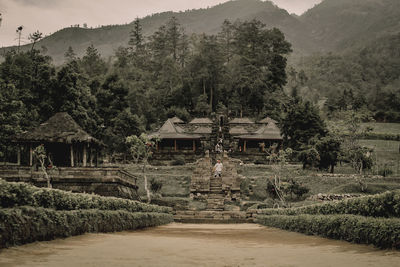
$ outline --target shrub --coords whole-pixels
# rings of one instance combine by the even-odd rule
[[[94,209],[105,210],[125,210],[131,212],[153,212],[168,213],[173,210],[170,208],[147,204],[131,200],[112,197],[105,197],[93,194],[73,193],[56,189],[40,188],[24,183],[19,183],[7,182],[0,179],[0,207],[7,208],[17,206],[28,206],[50,208],[58,210]]]
[[[373,218],[361,216],[349,215],[304,215],[290,216],[275,215],[269,216],[257,216],[257,222],[264,225],[307,234],[310,235],[319,235],[325,237],[344,240],[357,243],[372,244],[380,248],[393,248],[400,249],[400,219],[396,218]]]
[[[171,163],[171,165],[175,166],[184,165],[185,165],[186,161],[185,163],[185,159],[184,156],[177,156]]]
[[[150,181],[150,188],[153,193],[159,193],[157,192],[161,191],[163,184],[163,182],[159,180],[157,180],[153,178]]]
[[[337,202],[332,202],[296,208],[282,209],[264,209],[259,211],[260,214],[269,215],[288,215],[311,214],[321,214],[325,215],[334,214],[350,214],[375,217],[400,217],[400,191],[394,191],[392,192],[388,192],[376,195],[350,199]]]
[[[144,213],[138,212],[134,213],[123,210],[111,211],[107,210],[77,210],[69,211],[65,210],[59,211],[53,209],[49,209],[34,207],[25,207],[27,206],[8,209],[0,209],[0,248],[37,241],[50,240],[59,237],[65,237],[82,234],[88,232],[110,232],[136,229],[169,223],[173,221],[173,215],[162,213]]]

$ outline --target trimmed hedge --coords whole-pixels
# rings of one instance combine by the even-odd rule
[[[280,209],[266,209],[258,210],[258,214],[269,215],[289,215],[312,214],[326,215],[335,214],[350,214],[375,217],[400,217],[400,190],[389,192],[375,195],[349,199],[338,202],[330,202],[322,204],[319,204],[296,208]]]
[[[76,210],[70,211],[66,210],[60,211],[49,209],[34,207],[28,207],[16,207],[9,209],[0,209],[0,248],[37,241],[50,240],[55,238],[72,236],[82,234],[88,232],[110,232],[128,230],[160,225],[169,223],[173,221],[173,215],[164,213],[144,213],[138,212],[134,213],[123,210],[112,211],[98,210]]]
[[[7,208],[18,206],[28,206],[50,208],[58,210],[96,209],[103,210],[125,210],[131,212],[151,212],[168,213],[172,212],[172,208],[147,204],[136,201],[112,197],[104,197],[92,194],[74,193],[57,189],[39,188],[26,183],[7,182],[0,179],[0,207]]]
[[[385,140],[400,141],[400,134],[381,133],[376,133],[372,132],[373,133],[367,133],[362,136],[362,139],[381,140]]]
[[[344,240],[356,243],[372,244],[380,248],[391,248],[400,249],[400,219],[396,218],[375,218],[352,215],[308,215],[304,214],[295,216],[273,215],[267,216],[257,216],[257,222],[263,225],[280,228],[286,230],[304,233],[310,235],[318,235],[324,237],[335,239]]]

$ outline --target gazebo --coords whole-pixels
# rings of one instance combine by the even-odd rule
[[[271,121],[266,125],[264,125],[252,134],[242,135],[238,136],[239,140],[239,146],[243,148],[242,152],[248,152],[249,150],[254,151],[256,150],[264,152],[264,146],[260,147],[260,143],[264,143],[266,147],[270,146],[274,143],[280,144],[283,139],[280,130],[275,123]]]
[[[171,119],[168,119],[158,131],[149,135],[150,138],[155,138],[160,140],[156,144],[156,151],[159,152],[165,151],[166,152],[191,151],[195,152],[200,145],[200,140],[202,136],[197,134],[191,134],[185,133],[184,129],[177,125],[175,125]]]
[[[21,166],[21,153],[25,152],[29,153],[28,165],[33,166],[33,152],[34,148],[42,144],[45,148],[48,157],[54,165],[58,166],[69,167],[81,166],[83,167],[97,165],[99,151],[104,145],[98,140],[91,136],[78,125],[68,113],[62,112],[56,114],[46,121],[31,131],[25,132],[16,136],[13,141],[18,145],[17,163]]]

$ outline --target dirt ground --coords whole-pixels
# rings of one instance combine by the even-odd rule
[[[369,246],[352,244],[342,241],[338,241],[283,231],[254,224],[221,225],[203,224],[183,224],[173,223],[168,225],[139,231],[112,233],[114,234],[91,234],[45,242],[39,242],[0,251],[0,266],[148,266],[325,266],[386,266],[400,266],[400,251],[379,250]]]

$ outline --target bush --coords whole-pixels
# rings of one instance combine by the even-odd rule
[[[393,191],[371,196],[350,199],[337,202],[332,202],[296,208],[282,209],[264,209],[259,211],[260,214],[269,215],[288,215],[311,214],[329,215],[332,214],[350,214],[375,217],[400,217],[400,191]]]
[[[153,177],[150,181],[150,190],[154,193],[158,193],[161,189],[163,185],[163,182],[155,179]]]
[[[147,204],[131,200],[112,197],[105,197],[93,194],[73,193],[56,189],[40,188],[24,183],[7,182],[0,179],[0,207],[7,208],[17,206],[28,206],[50,208],[58,210],[94,209],[105,210],[125,210],[131,212],[151,212],[168,213],[173,210],[170,208]]]
[[[392,174],[393,174],[392,168],[391,170],[389,167],[385,166],[384,167],[379,169],[378,172],[378,174],[384,177],[388,176]]]
[[[303,215],[291,216],[274,215],[270,216],[257,216],[257,223],[264,225],[307,234],[310,235],[318,235],[329,238],[344,240],[357,243],[372,244],[380,248],[393,248],[400,249],[400,219],[396,218],[374,218],[351,215]]]
[[[134,213],[123,210],[112,211],[98,210],[75,210],[71,211],[67,210],[58,211],[53,209],[49,209],[34,207],[25,207],[27,206],[9,209],[0,209],[0,248],[37,241],[50,240],[59,237],[65,237],[82,234],[88,232],[110,232],[128,230],[160,225],[169,223],[173,221],[173,215],[162,213],[144,213],[138,212]]]
[[[184,156],[177,156],[171,163],[171,165],[176,166],[184,165],[186,164]]]

